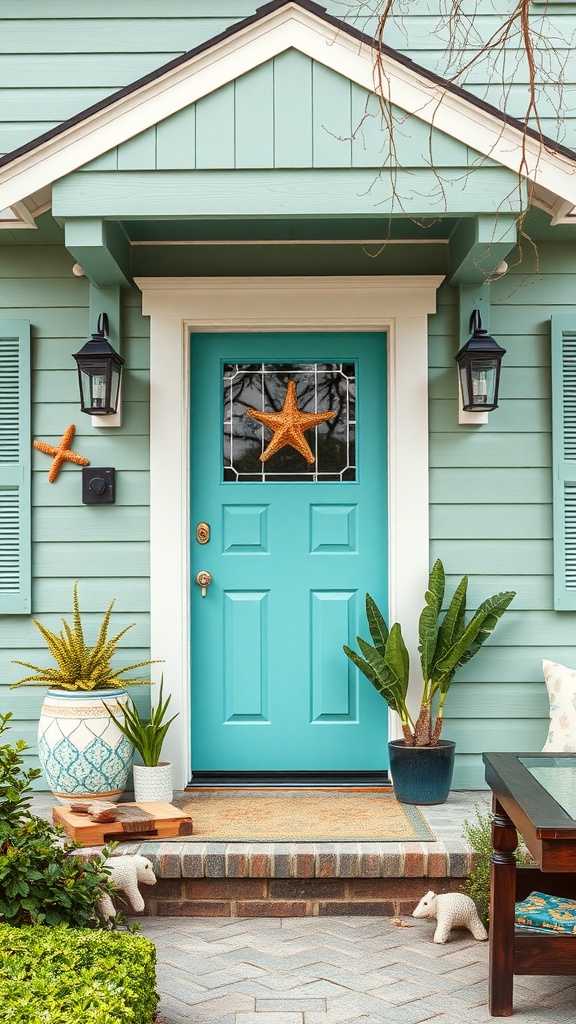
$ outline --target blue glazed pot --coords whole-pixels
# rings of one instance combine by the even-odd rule
[[[41,766],[49,787],[61,803],[84,797],[117,801],[125,788],[133,757],[133,748],[104,706],[104,700],[117,717],[123,717],[123,706],[132,704],[125,689],[109,689],[95,691],[69,691],[50,689],[46,695],[40,717],[38,732],[38,752]]]
[[[445,802],[449,794],[454,766],[455,742],[447,740],[439,742],[437,746],[427,747],[406,746],[404,740],[394,740],[389,742],[390,769],[396,798],[400,802],[410,804],[437,804]]]

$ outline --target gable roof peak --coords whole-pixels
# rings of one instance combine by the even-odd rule
[[[95,158],[292,47],[371,91],[376,92],[375,52],[384,63],[386,73],[378,77],[388,90],[386,100],[470,146],[476,151],[532,179],[571,208],[576,205],[576,153],[535,132],[460,87],[454,85],[332,15],[313,0],[271,0],[244,19],[118,91],[0,159],[0,210],[14,205]]]

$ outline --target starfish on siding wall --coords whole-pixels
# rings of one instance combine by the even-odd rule
[[[53,462],[48,475],[48,481],[53,482],[58,476],[64,462],[67,461],[80,465],[89,465],[89,460],[70,450],[70,445],[75,433],[75,425],[71,424],[67,428],[62,437],[58,446],[54,446],[43,442],[34,440],[33,445],[36,449],[46,454],[54,456]]]

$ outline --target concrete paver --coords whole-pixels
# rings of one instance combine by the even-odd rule
[[[414,927],[403,929],[392,928],[386,918],[332,918],[327,922],[320,918],[235,921],[216,919],[139,918],[143,933],[157,944],[159,1007],[157,1024],[289,1024],[485,1024],[491,1020],[487,1008],[488,944],[472,941],[466,933],[453,932],[452,941],[444,945],[433,945],[430,923],[408,920]],[[514,1024],[572,1024],[576,1018],[576,980],[569,978],[515,978]]]

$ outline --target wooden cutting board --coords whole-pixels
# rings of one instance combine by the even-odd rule
[[[115,822],[101,823],[92,822],[88,815],[75,813],[65,805],[53,807],[53,823],[62,825],[69,837],[85,845],[102,845],[107,841],[114,840],[119,841],[125,838],[164,838],[189,835],[193,833],[192,818],[183,811],[167,802],[137,803],[121,803],[117,805],[118,817]]]

